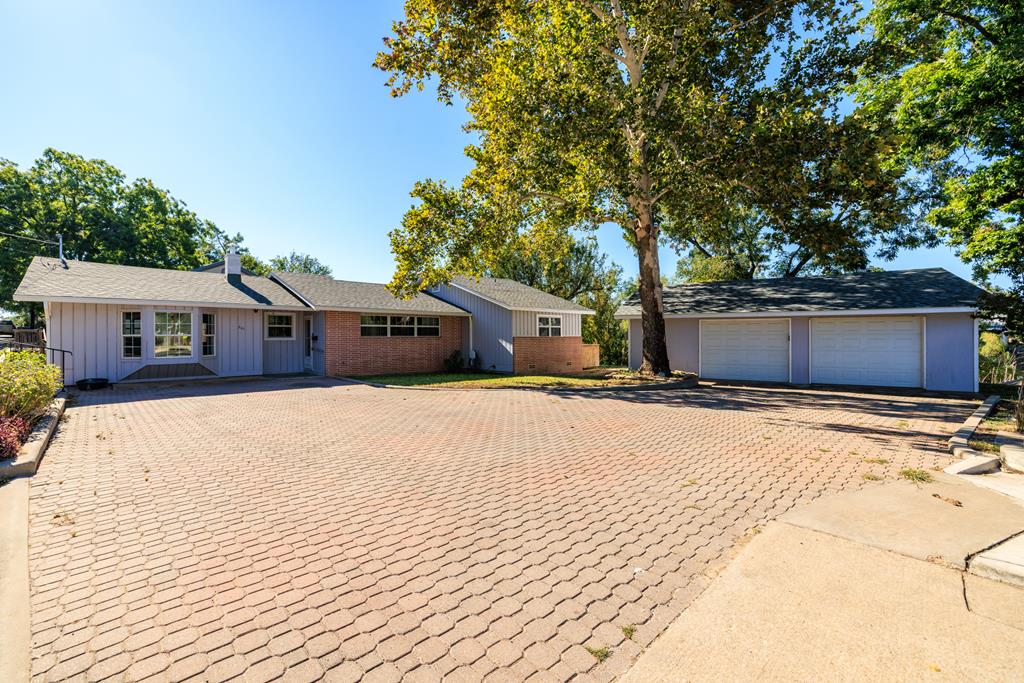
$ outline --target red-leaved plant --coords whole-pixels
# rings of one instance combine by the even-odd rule
[[[19,417],[0,417],[0,460],[17,457],[20,447],[27,437],[30,431],[30,424],[25,420]]]

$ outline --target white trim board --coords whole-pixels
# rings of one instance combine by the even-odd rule
[[[669,313],[664,314],[664,319],[679,319],[746,318],[772,318],[870,316],[896,315],[900,316],[951,313],[975,313],[978,309],[970,307],[949,307],[946,308],[869,309],[809,310],[754,312],[696,313],[675,314]],[[639,319],[643,316],[637,314],[617,315],[614,317],[619,320]]]
[[[21,298],[15,297],[14,300],[21,301],[37,301],[45,304],[54,303],[72,303],[108,305],[165,307],[169,306],[182,307],[219,308],[260,310],[269,311],[305,311],[310,309],[303,306],[271,305],[261,304],[254,302],[250,304],[238,304],[196,301],[144,300],[120,299],[96,297],[57,297],[35,298]]]

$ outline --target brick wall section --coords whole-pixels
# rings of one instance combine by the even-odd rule
[[[462,349],[462,328],[466,323],[464,318],[450,316],[440,318],[440,337],[361,337],[360,332],[360,313],[327,311],[325,318],[325,340],[323,340],[326,374],[330,376],[350,376],[443,371],[444,361],[453,351]]]
[[[517,337],[513,341],[513,366],[515,374],[553,374],[579,372],[582,368],[583,345],[581,337]]]

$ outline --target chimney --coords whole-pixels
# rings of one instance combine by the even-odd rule
[[[229,247],[224,260],[224,270],[225,276],[228,282],[234,285],[240,285],[242,272],[240,254],[239,255],[233,245]]]

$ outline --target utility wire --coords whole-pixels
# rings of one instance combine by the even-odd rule
[[[8,237],[29,240],[45,244],[58,245],[59,243],[55,241],[45,240],[18,234],[4,232],[0,230],[0,235]]]

